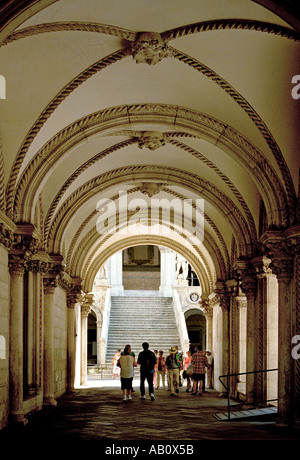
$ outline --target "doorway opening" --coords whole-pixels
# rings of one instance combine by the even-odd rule
[[[153,245],[141,245],[127,248],[122,251],[122,257],[123,285],[125,290],[142,290],[158,291],[160,286],[160,251],[158,247]]]
[[[190,344],[190,348],[193,350],[200,345],[202,346],[203,350],[205,350],[206,344],[206,319],[203,312],[194,310],[187,312],[186,321],[187,330]]]

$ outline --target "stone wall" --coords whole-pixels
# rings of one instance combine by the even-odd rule
[[[0,245],[0,430],[6,426],[8,421],[9,393],[9,333],[9,282],[8,259],[8,252],[4,247]]]

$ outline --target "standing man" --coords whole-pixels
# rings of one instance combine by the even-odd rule
[[[209,366],[207,358],[203,352],[201,347],[203,346],[199,345],[197,351],[197,352],[192,355],[192,360],[191,360],[193,367],[193,390],[192,395],[196,395],[198,382],[199,382],[199,396],[203,395],[202,394],[202,391],[203,385],[205,382],[205,368]]]
[[[145,379],[147,379],[149,389],[149,393],[152,402],[155,399],[154,394],[154,388],[153,384],[154,368],[157,360],[155,355],[149,348],[149,344],[146,342],[142,343],[143,351],[139,353],[138,358],[138,364],[140,364],[140,393],[141,391],[140,398],[142,399],[146,399],[145,392]]]
[[[168,371],[168,382],[170,386],[171,393],[170,396],[175,396],[175,392],[179,394],[179,378],[180,362],[179,364],[176,358],[176,353],[177,351],[175,347],[172,347],[169,351],[169,355],[166,359],[166,363]]]

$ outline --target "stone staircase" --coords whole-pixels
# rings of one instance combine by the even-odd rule
[[[111,309],[108,334],[108,338],[106,358],[106,363],[110,364],[117,349],[123,350],[126,344],[130,344],[137,358],[140,351],[142,351],[142,342],[148,342],[151,350],[163,350],[165,356],[167,356],[169,348],[176,345],[180,346],[180,340],[172,303],[173,298],[147,296],[144,290],[141,296],[137,290],[135,296],[131,295],[127,296],[113,296],[111,299]]]

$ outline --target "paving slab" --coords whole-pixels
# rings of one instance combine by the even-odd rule
[[[289,429],[279,429],[276,425],[275,420],[276,414],[267,420],[218,420],[213,416],[217,413],[227,413],[227,400],[219,397],[218,393],[213,390],[208,390],[201,396],[194,396],[186,391],[186,387],[181,387],[179,393],[172,397],[166,389],[159,389],[155,391],[155,401],[151,401],[149,397],[145,400],[139,399],[139,380],[134,381],[135,392],[133,396],[133,400],[124,402],[119,382],[115,380],[102,380],[95,378],[89,378],[88,386],[78,388],[75,394],[66,394],[59,398],[56,407],[45,407],[40,411],[29,416],[29,422],[25,427],[19,428],[10,426],[0,432],[0,441],[16,439],[25,440],[29,443],[37,439],[41,441],[61,441],[86,440],[101,441],[102,445],[110,445],[112,441],[116,443],[131,442],[137,443],[144,441],[169,442],[188,441],[196,444],[201,440],[300,440],[300,431]]]

